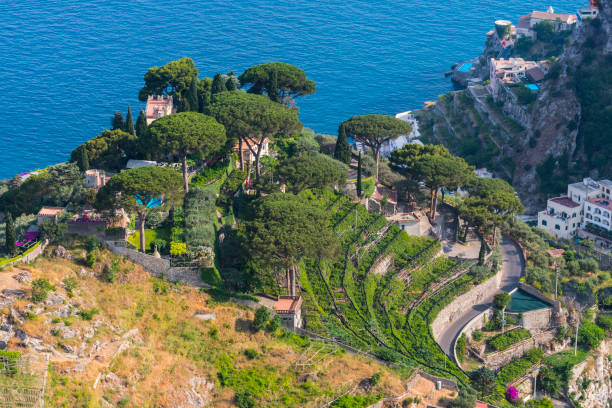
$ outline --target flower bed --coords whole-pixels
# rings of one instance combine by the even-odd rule
[[[518,328],[509,331],[502,334],[497,335],[487,340],[487,344],[495,350],[498,351],[506,350],[507,349],[514,344],[531,337],[531,333],[527,330],[522,328]]]

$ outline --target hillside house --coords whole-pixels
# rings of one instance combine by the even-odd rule
[[[145,110],[146,122],[148,126],[154,121],[164,116],[169,115],[177,111],[174,105],[172,96],[160,95],[152,95],[148,97],[146,106]]]
[[[239,160],[243,163],[247,163],[252,164],[255,160],[255,155],[251,151],[246,143],[239,140],[234,144],[233,151],[239,156]],[[260,158],[263,156],[269,156],[269,144],[270,140],[267,138],[265,138],[261,147]],[[256,153],[257,149],[257,145],[254,145],[254,143],[258,143],[258,141],[250,142],[251,147]]]
[[[106,184],[110,180],[110,176],[106,175],[106,173],[102,170],[94,169],[90,169],[85,172],[86,176],[86,188],[93,188],[98,190]]]
[[[546,21],[552,23],[554,32],[556,32],[572,30],[578,20],[577,15],[569,14],[555,13],[553,8],[551,5],[545,12],[541,11],[534,11],[531,13],[521,17],[517,26],[517,34],[519,37],[524,36],[534,39],[536,38],[536,34],[533,28],[536,24]]]
[[[591,223],[605,229],[612,231],[612,181],[608,180],[596,181],[586,177],[582,182],[573,183],[568,185],[567,196],[556,197],[548,200],[547,209],[538,213],[538,226],[551,234],[560,238],[569,239],[576,236],[587,223]]]
[[[527,61],[522,58],[497,59],[491,58],[490,61],[490,82],[489,87],[494,97],[500,96],[501,88],[509,84],[518,84],[522,82],[523,78],[526,78],[526,71],[540,66],[534,61]]]
[[[66,207],[53,207],[44,206],[37,214],[37,224],[39,225],[46,221],[56,221],[59,217],[62,214],[66,211]]]
[[[598,17],[599,13],[599,0],[590,0],[589,5],[577,11],[577,19],[579,23],[584,20],[588,20],[593,19]]]
[[[302,303],[302,296],[280,296],[273,306],[276,314],[280,317],[282,326],[292,330],[302,327],[301,309]]]

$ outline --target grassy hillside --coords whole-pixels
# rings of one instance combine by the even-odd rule
[[[400,394],[403,390],[400,376],[382,365],[341,351],[334,351],[302,368],[293,364],[302,356],[311,356],[320,347],[307,339],[281,331],[256,333],[252,328],[254,310],[227,301],[222,295],[211,296],[194,288],[172,284],[152,278],[140,268],[101,249],[94,250],[97,261],[92,268],[84,267],[85,248],[78,240],[66,244],[74,259],[40,258],[33,264],[18,268],[31,272],[32,279],[45,278],[56,288],[47,295],[47,304],[30,300],[30,284],[14,284],[26,292],[25,298],[17,300],[15,307],[26,318],[23,324],[13,327],[24,330],[29,337],[42,340],[39,348],[50,350],[51,362],[45,398],[49,407],[99,407],[104,399],[116,406],[160,407],[191,406],[190,401],[205,401],[216,407],[294,407],[317,406],[350,389],[357,394],[374,396]],[[28,354],[35,351],[20,346],[14,337],[8,347]],[[376,386],[369,386],[367,379],[380,372],[383,378]],[[11,279],[17,269],[0,270],[0,279]],[[106,281],[110,268],[116,272],[115,283]],[[215,320],[201,320],[194,315],[214,314]],[[8,307],[0,313],[9,314]]]

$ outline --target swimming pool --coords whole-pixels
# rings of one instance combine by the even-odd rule
[[[464,63],[460,68],[459,66],[458,71],[463,72],[467,72],[472,68],[473,64],[471,63]]]
[[[538,309],[547,308],[552,307],[549,304],[539,299],[520,289],[511,294],[511,301],[506,310],[509,312],[525,312]]]

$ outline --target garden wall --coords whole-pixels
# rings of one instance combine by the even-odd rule
[[[204,287],[210,286],[202,281],[199,269],[186,267],[170,267],[170,260],[159,258],[145,254],[135,250],[125,247],[125,242],[105,241],[107,246],[111,252],[124,256],[134,263],[140,265],[145,270],[155,277],[165,279],[171,282],[179,282],[193,286]]]
[[[552,316],[552,308],[543,308],[522,313],[521,326],[528,330],[533,331],[545,330],[549,328],[551,324]]]
[[[493,370],[497,370],[502,367],[508,364],[512,361],[523,356],[527,351],[541,345],[550,343],[553,339],[555,334],[554,330],[536,333],[531,338],[523,340],[505,350],[484,355],[483,358],[487,367]]]
[[[39,244],[31,251],[25,255],[18,258],[12,261],[4,263],[0,267],[4,267],[20,263],[27,263],[32,261],[40,255],[41,255],[43,251],[47,246],[49,241],[45,240]]]
[[[436,318],[431,325],[433,336],[438,341],[439,336],[445,328],[456,320],[464,315],[466,311],[479,304],[497,292],[501,285],[501,276],[502,274],[501,269],[495,275],[466,293],[459,296],[441,311],[438,314]]]

